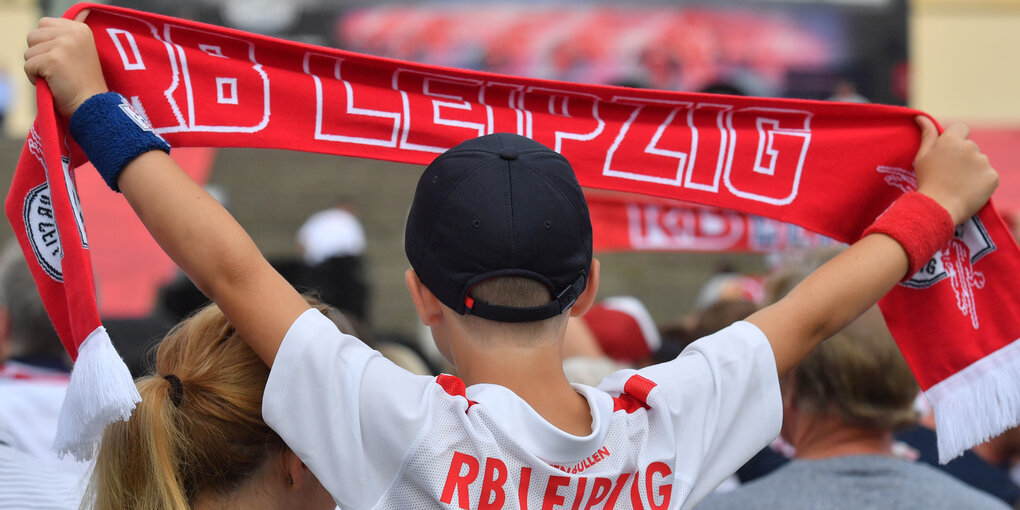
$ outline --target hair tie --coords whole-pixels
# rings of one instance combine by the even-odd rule
[[[162,377],[170,383],[170,398],[175,407],[179,407],[183,397],[183,385],[180,379],[176,375],[170,374]]]

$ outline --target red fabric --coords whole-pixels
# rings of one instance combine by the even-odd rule
[[[657,385],[652,381],[639,375],[634,375],[628,379],[624,386],[624,392],[633,396],[643,402],[647,402],[647,399],[650,392]]]
[[[12,185],[5,202],[5,209],[16,237],[23,250],[45,306],[64,346],[73,360],[77,359],[79,345],[101,324],[97,310],[91,264],[88,251],[88,242],[75,185],[74,173],[68,167],[68,147],[61,142],[67,139],[66,122],[56,116],[51,96],[45,82],[37,82],[37,117],[21,155]]]
[[[457,396],[464,397],[468,404],[467,412],[476,402],[466,398],[466,386],[462,379],[458,377],[446,374],[441,374],[436,377],[436,383],[440,385],[446,393],[452,396]]]
[[[617,397],[613,397],[614,407],[614,411],[624,411],[629,414],[633,413],[641,409],[649,409],[649,405],[628,394],[624,393]]]
[[[587,190],[586,194],[593,230],[594,250],[599,251],[735,252],[774,253],[789,250],[802,250],[835,244],[835,240],[795,225],[741,212],[643,195]]]
[[[554,148],[572,162],[582,186],[639,193],[740,211],[796,224],[840,241],[853,241],[894,200],[907,190],[919,137],[914,110],[890,106],[705,95],[556,82],[413,64],[279,40],[203,24],[108,6],[80,4],[64,15],[70,18],[86,6],[109,87],[127,96],[173,146],[280,148],[424,164],[443,151],[468,138],[496,131],[518,132]],[[890,327],[924,390],[1020,338],[1020,287],[1013,283],[1020,274],[1020,250],[990,205],[958,229],[956,238],[917,275],[892,291],[880,302]],[[98,323],[88,251],[80,239],[59,159],[64,138],[45,87],[40,85],[36,134],[26,144],[7,203],[7,212],[29,260],[36,260],[22,214],[28,191],[44,183],[43,168],[47,168],[63,247],[62,282],[34,264],[32,269],[58,331],[73,357],[79,344]],[[74,168],[84,162],[77,151],[71,150]]]
[[[441,374],[436,377],[436,383],[440,385],[444,390],[447,393],[452,396],[457,396],[466,397],[466,384],[458,377],[446,374]]]
[[[632,413],[640,409],[651,409],[647,403],[648,393],[657,385],[648,379],[638,375],[633,375],[624,383],[624,390],[619,397],[614,397],[614,411],[618,411],[622,410],[628,413]]]
[[[640,326],[636,319],[623,311],[612,309],[595,304],[582,318],[592,331],[600,347],[605,354],[614,360],[631,362],[645,357],[651,354],[651,350]]]
[[[939,204],[925,195],[915,192],[909,192],[900,197],[863,233],[862,237],[874,233],[880,233],[893,237],[904,249],[909,259],[908,268],[904,280],[908,280],[931,260],[933,254],[948,243],[954,235],[954,226],[950,214]]]

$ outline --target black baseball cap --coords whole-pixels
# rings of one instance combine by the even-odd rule
[[[465,141],[436,158],[425,170],[418,183],[405,229],[405,252],[419,279],[442,303],[461,314],[469,314],[500,322],[528,322],[551,318],[569,308],[585,288],[592,260],[592,229],[586,202],[571,165],[563,156],[535,141],[515,134],[496,133]],[[504,306],[473,299],[469,294],[473,286],[488,279],[502,276],[518,276],[536,280],[548,288],[553,300],[545,305],[527,308]]]

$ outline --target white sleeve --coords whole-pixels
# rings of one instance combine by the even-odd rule
[[[690,345],[674,360],[639,370],[638,374],[656,383],[656,388],[649,393],[649,405],[666,407],[672,417],[672,426],[677,448],[677,462],[675,476],[682,477],[694,487],[683,508],[689,508],[705,497],[756,453],[778,436],[782,422],[782,404],[774,355],[765,335],[750,322],[738,322],[717,333],[698,340]]]
[[[333,323],[315,309],[303,313],[293,324],[286,335],[272,367],[263,398],[263,415],[265,420],[310,469],[342,508],[371,508],[386,491],[399,471],[405,455],[427,423],[429,404],[425,389],[435,378],[414,375],[398,367],[354,337],[340,333]]]

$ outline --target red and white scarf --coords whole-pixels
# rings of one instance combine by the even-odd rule
[[[278,148],[424,164],[462,140],[493,132],[516,132],[546,144],[570,159],[582,186],[676,199],[791,222],[839,241],[852,242],[897,196],[914,187],[912,161],[920,140],[913,110],[901,107],[705,95],[566,83],[428,66],[289,42],[198,23],[102,5],[77,5],[64,16],[72,17],[86,6],[109,87],[125,95],[173,146]],[[1020,421],[1020,286],[1020,251],[990,205],[958,229],[956,238],[921,271],[889,293],[880,303],[890,327],[937,415],[940,455],[945,460]],[[70,170],[85,161],[55,114],[46,86],[38,86],[39,113],[5,206],[57,329],[77,364],[71,380],[81,379],[83,393],[68,397],[69,416],[111,419],[128,414],[137,396],[123,363],[115,366],[96,309],[87,242]],[[95,441],[100,420],[68,419],[61,449],[87,453]]]

